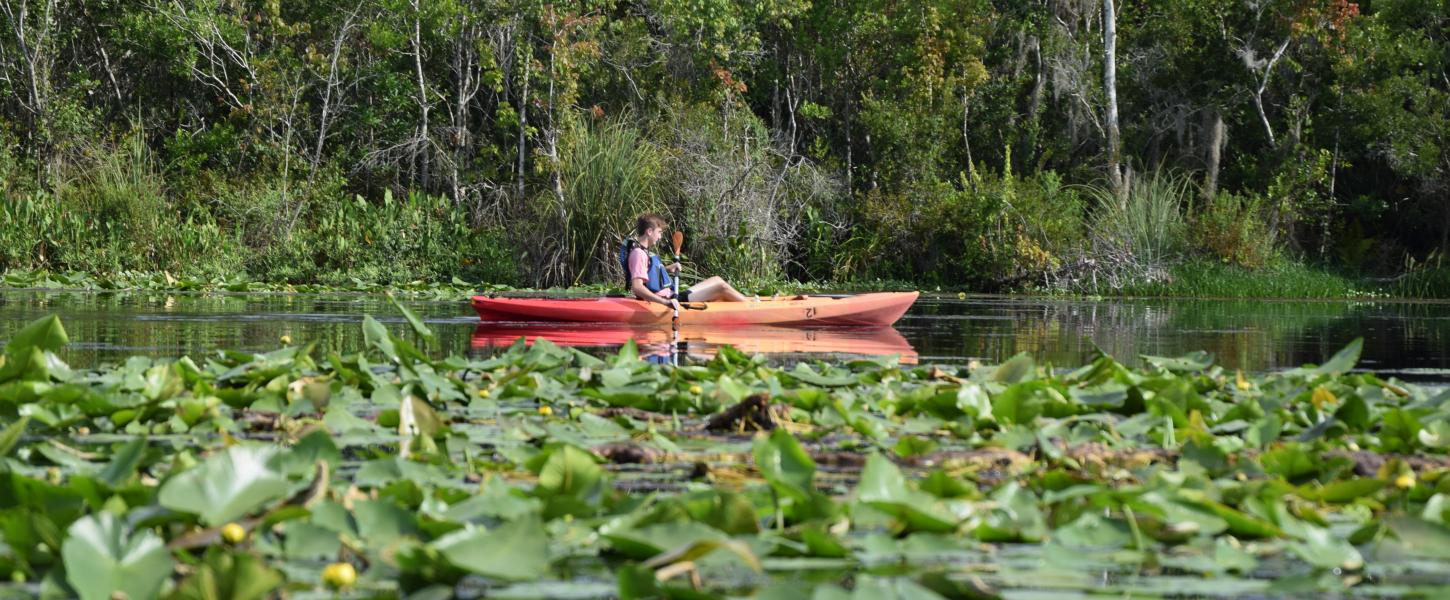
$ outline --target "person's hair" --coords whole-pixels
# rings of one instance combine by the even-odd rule
[[[654,213],[644,213],[639,216],[637,220],[634,232],[634,236],[643,236],[650,228],[654,227],[667,228],[668,224],[662,217]]]

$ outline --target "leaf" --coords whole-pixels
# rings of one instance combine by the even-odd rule
[[[678,521],[645,526],[602,534],[616,552],[635,559],[646,560],[671,550],[684,548],[707,541],[715,541],[728,539],[724,533],[705,524],[693,521]]]
[[[415,516],[387,500],[367,500],[357,502],[353,512],[359,535],[363,539],[373,545],[380,546],[386,545],[400,538],[408,536],[416,536],[418,532]]]
[[[131,479],[136,473],[144,454],[148,442],[143,438],[135,438],[128,442],[113,454],[111,460],[107,465],[98,475],[98,479],[113,488],[117,487]]]
[[[267,566],[260,557],[249,554],[233,554],[214,546],[209,548],[206,557],[199,570],[188,578],[169,596],[169,600],[263,600],[285,581],[280,572]]]
[[[387,296],[390,303],[399,310],[407,321],[414,332],[418,335],[426,342],[430,343],[434,341],[435,335],[433,331],[407,307],[398,302],[390,292]]]
[[[31,417],[23,416],[16,421],[5,428],[3,432],[0,432],[0,458],[4,458],[18,443],[21,437],[24,433]]]
[[[289,484],[276,465],[277,451],[271,447],[248,445],[236,445],[209,457],[206,461],[171,478],[160,489],[158,500],[161,505],[176,510],[198,514],[207,525],[221,525],[245,515],[268,502],[282,498],[289,491]]]
[[[80,518],[70,526],[62,551],[68,581],[82,600],[110,600],[115,592],[121,592],[131,598],[153,598],[157,596],[163,583],[171,574],[173,561],[161,538],[148,531],[132,534],[116,516],[107,511]]]
[[[377,349],[393,362],[399,362],[399,354],[391,335],[384,326],[369,315],[364,315],[363,330],[365,343]]]
[[[813,482],[816,465],[792,434],[783,429],[776,429],[768,435],[757,435],[753,442],[753,457],[757,468],[769,484],[780,494],[802,500],[808,498],[815,490]]]
[[[1411,555],[1443,560],[1450,560],[1450,527],[1418,518],[1404,515],[1387,518],[1386,524],[1399,540],[1405,551]]]
[[[1307,562],[1315,566],[1328,569],[1358,570],[1364,566],[1363,557],[1348,541],[1334,537],[1328,529],[1306,525],[1303,541],[1291,541],[1286,545]]]
[[[1360,498],[1370,496],[1382,489],[1386,484],[1385,480],[1374,478],[1358,478],[1346,480],[1335,481],[1318,488],[1302,488],[1300,494],[1303,498],[1333,503],[1348,503]]]
[[[446,535],[431,544],[454,566],[479,575],[511,580],[535,580],[549,572],[551,562],[547,548],[548,542],[543,525],[536,515],[527,518],[510,521],[491,532],[476,528],[461,529]]]
[[[947,532],[956,530],[958,519],[942,510],[937,499],[910,486],[898,467],[880,454],[871,454],[862,470],[856,493],[856,500],[895,517],[909,529],[914,531]]]
[[[1029,354],[1023,352],[1014,356],[994,369],[990,376],[990,381],[1007,384],[1013,384],[1032,379],[1035,368],[1035,362]]]
[[[1362,351],[1363,338],[1356,338],[1324,363],[1313,369],[1300,368],[1289,371],[1285,375],[1295,375],[1313,377],[1328,375],[1335,376],[1350,372],[1358,362]]]
[[[1174,373],[1189,373],[1202,371],[1213,365],[1213,357],[1210,353],[1203,351],[1195,351],[1178,357],[1164,357],[1145,355],[1140,356],[1144,361],[1160,369]]]
[[[5,354],[15,357],[30,349],[36,349],[54,352],[59,350],[68,342],[68,338],[59,318],[53,314],[36,320],[28,324],[14,335],[5,346]]]
[[[721,537],[693,541],[656,555],[642,564],[647,567],[656,568],[680,562],[697,560],[720,549],[726,550],[741,558],[743,562],[757,572],[762,572],[763,568],[760,562],[748,545],[743,542]]]

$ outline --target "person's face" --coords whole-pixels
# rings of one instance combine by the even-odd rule
[[[646,234],[649,245],[653,245],[662,239],[664,229],[661,227],[655,226],[657,227],[652,227],[647,230]]]

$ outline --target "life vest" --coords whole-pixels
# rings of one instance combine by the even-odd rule
[[[655,254],[646,250],[649,260],[645,281],[646,287],[651,291],[657,293],[673,286],[673,281],[661,259]],[[619,256],[620,263],[624,273],[626,290],[632,289],[632,280],[636,275],[629,273],[629,253],[639,245],[633,238],[626,238],[620,249]]]

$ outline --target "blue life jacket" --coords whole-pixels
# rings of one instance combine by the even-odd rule
[[[673,286],[673,280],[666,269],[662,261],[657,255],[646,250],[649,260],[645,283],[646,287],[651,291],[657,293]],[[629,255],[634,248],[639,246],[633,238],[626,238],[620,249],[619,256],[620,263],[625,275],[625,290],[632,290],[632,280],[638,275],[629,273]]]

